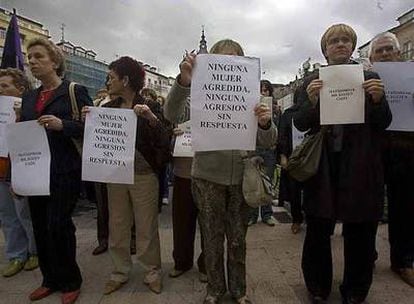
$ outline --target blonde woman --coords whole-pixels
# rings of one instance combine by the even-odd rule
[[[372,282],[376,232],[381,213],[384,194],[384,186],[381,153],[382,132],[390,125],[392,117],[384,92],[384,86],[376,73],[364,71],[365,109],[365,124],[330,125],[324,139],[318,173],[304,183],[304,207],[307,225],[302,257],[302,268],[306,285],[313,303],[325,303],[331,291],[332,279],[332,271],[331,235],[337,220],[343,222],[344,254],[345,261],[343,281],[340,288],[344,304],[355,304],[364,302]],[[320,118],[319,93],[324,84],[319,78],[319,73],[315,73],[305,79],[298,93],[299,110],[294,117],[294,124],[302,132],[309,130],[312,135],[321,129]],[[321,48],[329,66],[354,64],[350,59],[356,46],[357,38],[355,31],[347,24],[335,24],[327,29],[321,38]]]
[[[82,279],[80,271],[76,261],[76,246],[75,227],[71,217],[80,191],[81,165],[81,158],[72,139],[81,137],[83,132],[83,123],[73,119],[69,91],[69,82],[62,79],[65,67],[63,53],[53,42],[40,38],[29,41],[28,48],[28,59],[29,67],[33,76],[42,83],[38,89],[30,91],[23,96],[22,102],[21,121],[36,120],[46,129],[51,155],[50,196],[28,196],[40,267],[43,277],[43,281],[40,287],[33,291],[28,298],[33,301],[39,300],[48,296],[53,292],[62,291],[62,304],[74,303],[79,296]],[[85,87],[76,84],[75,93],[79,108],[88,105],[93,105]]]

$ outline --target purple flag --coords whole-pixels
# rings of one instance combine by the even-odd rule
[[[24,70],[24,66],[23,53],[22,55],[20,36],[19,32],[17,19],[15,10],[9,24],[7,31],[5,43],[2,58],[1,67],[2,69],[10,67],[13,68],[17,68],[23,71]]]

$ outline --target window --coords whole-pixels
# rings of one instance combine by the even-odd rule
[[[412,43],[411,41],[407,41],[407,42],[403,44],[402,53],[402,58],[405,60],[409,60],[413,58],[413,52]]]
[[[6,29],[4,28],[0,28],[0,39],[5,39],[6,37]]]

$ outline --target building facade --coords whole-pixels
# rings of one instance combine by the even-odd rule
[[[96,59],[97,54],[92,50],[88,50],[81,46],[77,46],[68,41],[61,41],[56,44],[60,47],[65,55],[66,63],[65,79],[78,83],[84,86],[88,89],[89,94],[93,99],[98,90],[105,87],[106,75],[107,75],[108,65],[105,63]]]
[[[175,79],[173,77],[169,77],[162,74],[158,72],[156,67],[151,66],[147,64],[143,64],[143,66],[146,72],[146,76],[145,83],[144,87],[149,88],[154,90],[157,94],[166,98],[170,89],[171,88],[173,84]]]
[[[23,16],[17,15],[17,17],[21,39],[22,51],[24,56],[25,64],[27,64],[27,45],[30,40],[34,38],[39,38],[39,37],[49,39],[49,31],[44,28],[42,24],[38,22]],[[12,12],[2,8],[0,8],[0,61],[3,53],[3,49],[5,42],[6,34],[12,14]]]
[[[394,33],[398,39],[400,43],[401,51],[401,56],[404,61],[414,60],[414,14],[414,8],[395,19],[398,21],[399,25],[388,30],[390,32]],[[369,58],[369,46],[371,41],[368,42],[359,47],[358,50],[359,56],[362,58]]]
[[[90,95],[93,98],[98,90],[105,87],[105,83],[108,69],[108,64],[102,61],[96,60],[97,53],[92,50],[89,50],[81,46],[77,46],[68,41],[60,41],[57,45],[63,50],[66,60],[66,66],[65,79],[76,82],[83,85],[87,88]],[[166,97],[175,79],[166,76],[158,72],[156,67],[141,63],[146,71],[146,75],[144,87],[153,89],[159,95]]]

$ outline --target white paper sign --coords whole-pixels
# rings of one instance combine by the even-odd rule
[[[273,97],[269,96],[261,96],[260,99],[260,103],[261,103],[269,107],[271,113],[273,113]]]
[[[292,144],[293,150],[299,145],[301,144],[303,140],[306,133],[306,131],[304,132],[299,131],[294,125],[293,120],[292,118]]]
[[[16,115],[13,107],[18,107],[21,103],[21,98],[9,96],[0,96],[0,157],[8,157],[8,152],[6,136],[6,127],[7,125],[16,121]]]
[[[33,196],[50,195],[50,168],[51,156],[46,131],[43,127],[39,125],[37,121],[28,121],[19,123],[9,124],[6,132],[11,164],[11,177],[12,187],[15,193],[24,196]]]
[[[255,150],[258,120],[254,113],[254,107],[259,102],[260,92],[260,59],[254,58],[234,56],[202,54],[197,56],[195,68],[193,72],[191,88],[191,119],[192,143],[194,151],[235,150]]]
[[[133,110],[125,109],[104,108],[90,107],[90,112],[86,115],[82,161],[82,180],[109,183],[134,184],[134,167],[135,149],[137,118]]]
[[[399,131],[414,131],[414,62],[379,62],[374,64],[373,69],[379,74],[385,86],[386,97],[388,101],[393,117],[391,124],[388,128],[388,130]]]
[[[178,125],[178,128],[182,130],[184,133],[178,136],[176,136],[174,149],[173,156],[176,157],[192,157],[194,156],[194,152],[192,150],[191,129],[190,121]]]
[[[323,82],[323,86],[320,92],[320,119],[321,125],[340,124],[356,124],[365,122],[365,94],[362,85],[364,81],[363,70],[363,65],[350,64],[348,65],[336,65],[320,68],[319,77]]]

